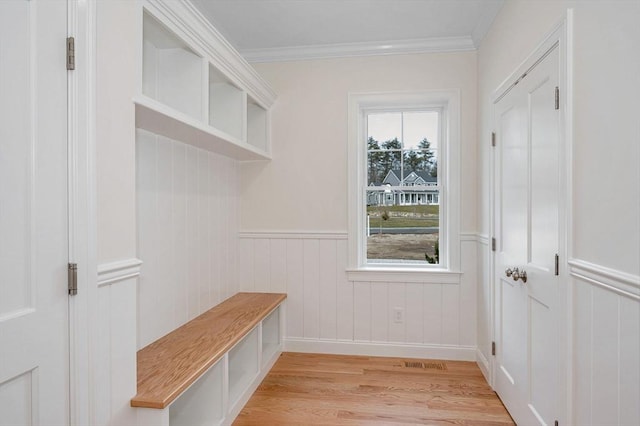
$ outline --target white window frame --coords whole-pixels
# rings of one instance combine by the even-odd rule
[[[348,101],[348,260],[347,272],[349,281],[359,281],[459,283],[460,267],[460,239],[459,232],[460,210],[460,92],[456,88],[451,90],[391,92],[350,93]],[[366,195],[364,189],[367,183],[366,115],[371,112],[395,110],[433,110],[440,109],[441,140],[438,145],[438,177],[441,190],[439,195],[440,213],[440,235],[439,239],[440,261],[439,265],[402,263],[368,263],[366,256]]]

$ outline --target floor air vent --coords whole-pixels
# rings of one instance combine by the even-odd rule
[[[407,368],[415,368],[426,369],[443,370],[441,371],[447,370],[446,364],[443,362],[423,362],[409,361],[405,361],[403,365]]]

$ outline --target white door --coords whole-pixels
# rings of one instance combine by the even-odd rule
[[[67,265],[68,257],[67,204],[67,79],[65,52],[67,1],[0,0],[0,425],[68,425],[69,411],[69,383]]]
[[[558,278],[555,265],[560,243],[559,217],[560,147],[559,111],[556,107],[556,90],[559,78],[559,49],[557,45],[546,53],[542,60],[495,104],[496,134],[495,163],[496,181],[495,229],[497,240],[497,250],[495,258],[496,356],[495,389],[518,425],[553,425],[557,418],[558,338]],[[527,279],[514,279],[525,274]]]

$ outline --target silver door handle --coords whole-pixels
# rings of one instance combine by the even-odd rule
[[[514,281],[522,280],[524,284],[525,283],[527,282],[527,275],[525,270],[521,271],[520,272],[518,268],[509,268],[505,270],[505,275],[508,277],[512,277]]]
[[[519,271],[518,268],[515,268],[512,274],[512,277],[514,281],[518,281],[520,278],[525,284],[527,281],[527,276],[526,271]]]

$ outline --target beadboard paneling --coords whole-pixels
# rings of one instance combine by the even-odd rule
[[[573,282],[574,306],[573,318],[574,348],[573,387],[574,391],[573,412],[575,424],[586,425],[614,424],[621,425],[640,425],[640,333],[640,302],[634,293],[620,290],[620,288],[638,289],[640,281],[637,277],[631,280],[620,280],[625,274],[609,274],[598,277],[595,273],[587,277],[582,266],[585,262],[576,262],[570,266]]]
[[[96,326],[95,330],[96,348],[93,382],[93,389],[95,405],[92,415],[92,424],[98,425],[117,424],[135,424],[135,412],[130,406],[130,397],[136,393],[136,340],[135,329],[130,326],[135,322],[136,286],[136,278],[132,277],[101,285],[98,289],[97,298]]]
[[[238,219],[237,196],[238,192],[237,161],[138,129],[136,148],[136,179],[138,238],[138,258],[143,261],[138,290],[138,348],[143,347],[239,291],[236,264]],[[249,268],[253,274],[253,257]]]
[[[474,348],[476,344],[476,267],[477,241],[469,237],[461,242],[462,274],[460,284],[442,283],[348,282],[346,273],[347,241],[344,234],[276,233],[252,233],[240,233],[239,243],[241,264],[239,270],[241,291],[282,291],[288,293],[286,338],[295,340],[297,345],[302,341],[326,343],[360,343],[363,348],[380,343],[389,343],[400,348],[410,346],[421,347]],[[393,312],[398,309],[402,311],[404,321],[396,323]]]

